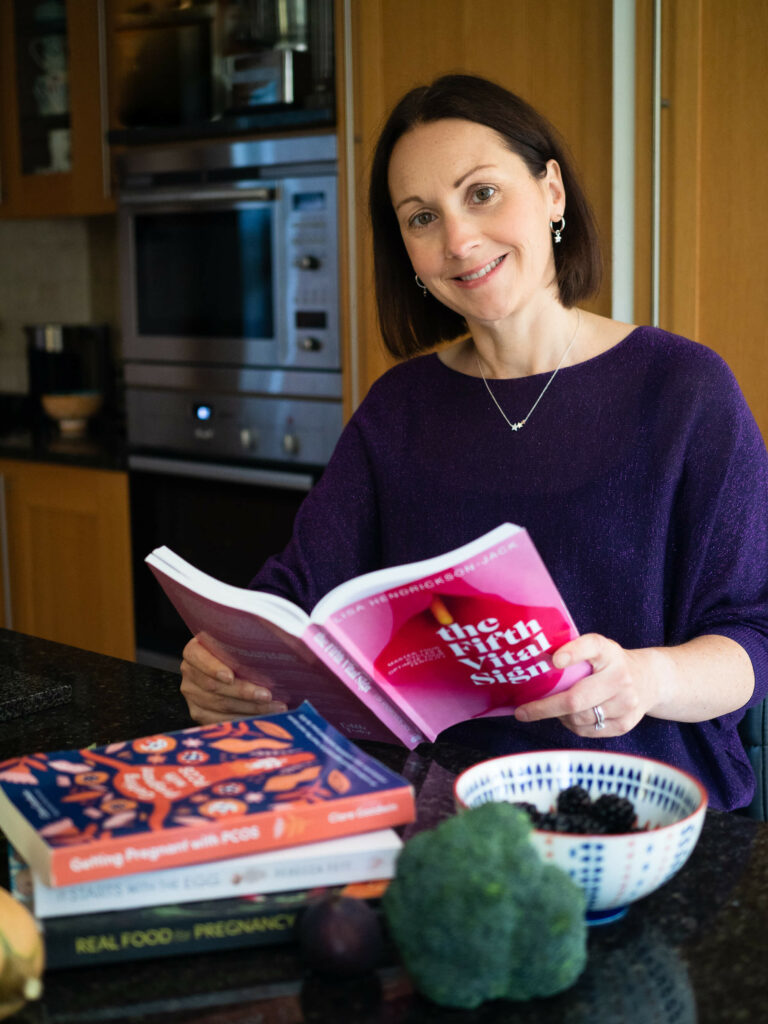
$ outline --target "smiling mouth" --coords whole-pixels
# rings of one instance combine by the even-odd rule
[[[503,260],[506,257],[503,255],[490,262],[480,269],[471,273],[464,275],[458,275],[456,279],[465,282],[472,282],[480,279],[484,277],[496,268]]]

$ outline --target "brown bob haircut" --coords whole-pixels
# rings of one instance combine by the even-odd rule
[[[521,157],[534,177],[543,177],[548,160],[555,159],[560,166],[567,202],[567,227],[560,245],[554,247],[556,274],[560,300],[567,309],[599,290],[602,262],[597,230],[592,211],[576,174],[568,150],[555,128],[527,102],[497,84],[475,75],[451,74],[436,79],[431,85],[417,87],[408,92],[393,109],[380,135],[373,156],[369,193],[369,206],[373,235],[375,286],[380,327],[387,349],[398,358],[411,356],[468,333],[466,320],[428,294],[425,298],[416,284],[389,193],[388,176],[391,154],[399,138],[417,125],[449,118],[459,118],[482,124],[497,132],[512,152]]]

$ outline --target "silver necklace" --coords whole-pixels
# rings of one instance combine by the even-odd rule
[[[491,398],[505,421],[513,432],[518,431],[523,428],[557,375],[573,345],[579,332],[580,324],[580,310],[577,309],[577,324],[571,339],[558,364],[526,416],[521,420],[515,423],[511,422],[495,397],[485,376],[477,353],[475,355],[480,375]]]

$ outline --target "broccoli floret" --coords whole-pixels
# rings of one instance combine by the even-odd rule
[[[528,838],[532,827],[527,814],[507,803],[492,802],[465,811],[410,839],[399,853],[395,874],[382,900],[386,923],[413,983],[422,994],[440,1005],[471,1009],[490,999],[520,1000],[555,994],[573,984],[586,965],[585,898],[583,892],[562,869],[544,863]]]

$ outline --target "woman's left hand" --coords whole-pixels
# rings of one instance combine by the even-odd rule
[[[596,739],[622,735],[630,731],[659,700],[662,674],[664,670],[663,657],[657,648],[626,650],[617,643],[595,633],[583,635],[562,646],[553,656],[553,662],[558,669],[584,660],[592,665],[593,673],[579,681],[568,690],[522,705],[514,714],[519,721],[529,722],[557,717],[565,727],[580,736]],[[598,729],[599,715],[597,709],[602,712],[603,725]]]

